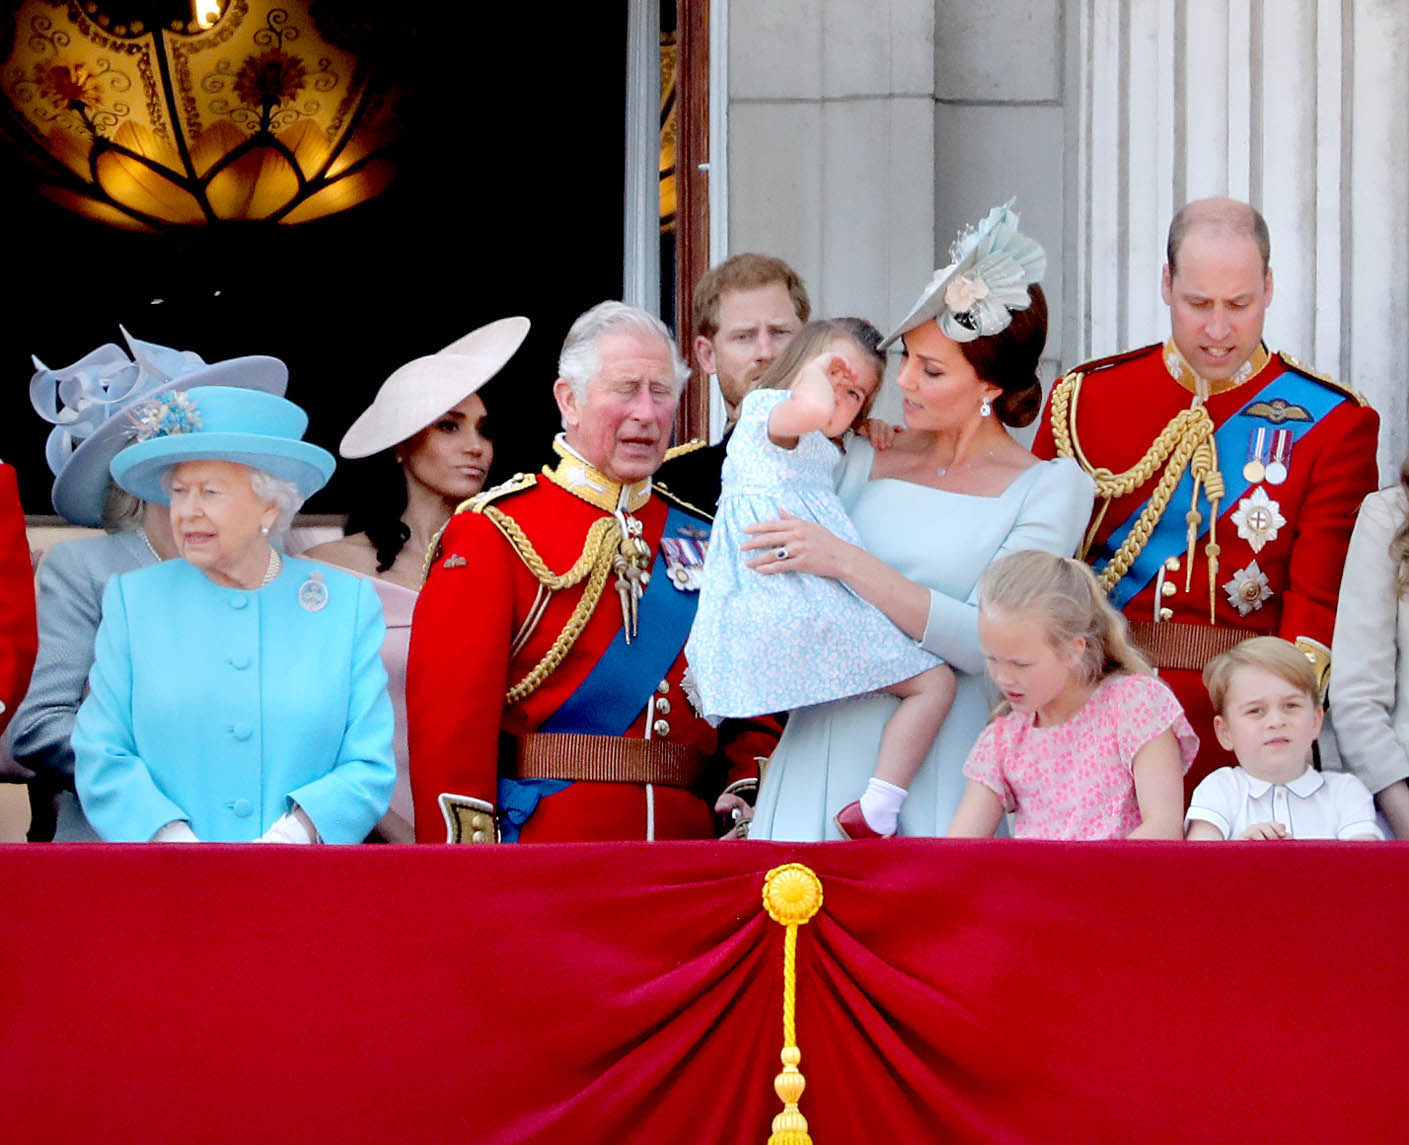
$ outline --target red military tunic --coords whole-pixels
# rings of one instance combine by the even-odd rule
[[[614,575],[609,573],[597,604],[555,668],[523,699],[506,704],[506,692],[528,676],[560,638],[569,636],[573,614],[591,579],[547,593],[524,553],[487,510],[497,510],[511,520],[551,574],[563,574],[584,556],[592,526],[611,519],[621,487],[566,455],[554,474],[519,478],[476,499],[448,524],[415,611],[408,663],[407,699],[411,775],[418,842],[445,842],[447,830],[439,801],[443,792],[494,804],[501,767],[500,734],[518,738],[537,731],[582,685],[622,629],[623,615]],[[636,684],[637,715],[623,735],[630,739],[652,738],[694,749],[712,758],[703,781],[693,789],[666,785],[578,780],[540,800],[522,827],[521,842],[705,838],[715,835],[712,801],[727,785],[752,786],[757,777],[756,757],[770,754],[779,732],[772,720],[740,722],[725,736],[698,716],[683,688],[685,626],[667,672]],[[668,504],[648,481],[627,489],[628,508],[654,561],[667,525]],[[680,592],[665,578],[656,577],[646,592]],[[708,522],[691,515],[696,538],[708,528]],[[521,630],[539,608],[542,612],[525,640]],[[621,652],[627,664],[639,640]]]
[[[1329,653],[1342,568],[1358,504],[1377,484],[1376,451],[1378,416],[1354,392],[1311,374],[1292,360],[1258,349],[1245,380],[1211,385],[1205,407],[1217,431],[1217,478],[1230,487],[1218,507],[1216,567],[1211,593],[1208,481],[1200,491],[1198,534],[1190,582],[1186,516],[1192,500],[1177,493],[1167,501],[1143,568],[1133,568],[1111,588],[1112,598],[1135,626],[1145,623],[1143,644],[1181,629],[1155,629],[1166,623],[1217,628],[1220,645],[1240,636],[1275,635]],[[1136,465],[1162,431],[1194,402],[1192,373],[1170,342],[1077,368],[1055,387],[1032,449],[1040,458],[1074,453],[1085,469],[1121,474]],[[1233,762],[1214,737],[1211,709],[1198,667],[1159,669],[1185,708],[1200,738],[1200,753],[1185,779],[1188,792],[1210,771]],[[1162,462],[1144,482],[1105,503],[1101,488],[1110,475],[1097,474],[1097,526],[1085,555],[1099,572],[1123,537],[1122,524],[1138,514],[1166,470]],[[1162,536],[1168,556],[1154,561]],[[1287,447],[1288,428],[1300,435]]]
[[[33,572],[25,529],[25,522],[18,494],[15,469],[0,462],[0,600],[4,601],[0,608],[0,731],[8,724],[26,691],[37,652],[37,631]]]

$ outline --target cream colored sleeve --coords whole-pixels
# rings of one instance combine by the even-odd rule
[[[1394,490],[1369,495],[1362,504],[1352,535],[1343,572],[1332,648],[1331,709],[1345,769],[1356,776],[1374,793],[1409,775],[1409,753],[1394,729],[1397,705],[1409,703],[1409,697],[1397,696],[1400,597],[1396,564],[1388,549],[1403,516],[1403,500]]]

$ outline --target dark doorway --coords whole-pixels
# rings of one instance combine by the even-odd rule
[[[196,351],[209,362],[249,352],[277,355],[291,367],[289,395],[311,414],[310,438],[331,449],[391,369],[499,316],[525,313],[535,325],[520,353],[484,391],[498,450],[491,481],[543,464],[558,421],[550,390],[562,337],[576,313],[621,291],[626,4],[407,7],[339,0],[339,18],[364,18],[403,95],[404,131],[395,149],[398,174],[382,196],[343,213],[296,226],[255,223],[172,229],[153,236],[111,229],[54,206],[34,191],[34,167],[13,140],[0,143],[0,207],[5,223],[9,287],[0,362],[8,394],[0,424],[0,456],[18,467],[26,512],[48,514],[50,475],[42,457],[48,426],[31,411],[25,393],[33,352],[51,366],[64,366],[105,341],[120,341],[119,322],[141,339]],[[307,509],[332,512],[346,508],[353,478],[341,472]]]

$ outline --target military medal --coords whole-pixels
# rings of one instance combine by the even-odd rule
[[[701,587],[705,556],[708,545],[707,541],[680,537],[676,538],[662,538],[661,545],[669,577],[676,588],[682,591],[698,592]]]
[[[1265,457],[1267,444],[1267,427],[1258,427],[1250,431],[1247,459],[1242,471],[1245,480],[1252,484],[1257,484],[1263,481],[1266,475]]]
[[[1287,523],[1281,514],[1279,503],[1270,499],[1264,489],[1259,487],[1249,496],[1241,500],[1231,519],[1237,527],[1239,537],[1247,542],[1256,554],[1269,542],[1276,539],[1279,529]]]
[[[1240,616],[1245,616],[1261,608],[1264,602],[1274,594],[1269,585],[1268,579],[1254,559],[1246,568],[1235,571],[1233,578],[1222,586],[1228,598],[1230,605],[1237,609]]]
[[[300,607],[309,612],[319,612],[327,605],[329,597],[327,588],[323,581],[321,572],[315,570],[309,573],[308,577],[300,586],[298,592],[298,600]]]
[[[1273,432],[1270,462],[1266,465],[1266,479],[1268,483],[1279,485],[1287,479],[1289,461],[1293,443],[1292,433],[1291,429],[1278,429]]]

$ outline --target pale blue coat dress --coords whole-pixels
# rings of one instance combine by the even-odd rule
[[[931,603],[922,645],[955,669],[958,683],[954,706],[913,782],[900,816],[899,835],[942,836],[964,791],[963,762],[985,724],[995,696],[989,692],[977,631],[977,580],[990,563],[1009,552],[1038,549],[1069,556],[1075,551],[1091,513],[1094,491],[1091,480],[1072,459],[1039,462],[1020,474],[1000,496],[986,497],[951,492],[896,479],[868,479],[875,450],[860,438],[850,444],[839,478],[838,493],[866,549],[907,578],[930,588]],[[899,701],[886,694],[872,694],[796,710],[790,714],[782,739],[765,770],[750,837],[802,841],[842,838],[831,818],[861,794],[873,772],[883,727]]]
[[[359,843],[387,809],[397,775],[392,752],[393,716],[381,654],[385,630],[381,605],[371,583],[320,564],[286,557],[278,577],[257,590],[220,587],[183,559],[113,577],[105,590],[88,697],[79,709],[73,736],[78,794],[90,823],[108,841],[146,841],[166,823],[185,818],[202,841],[247,842],[259,837],[297,801],[327,843]],[[316,576],[326,589],[326,604],[313,610],[318,594],[299,591]]]

